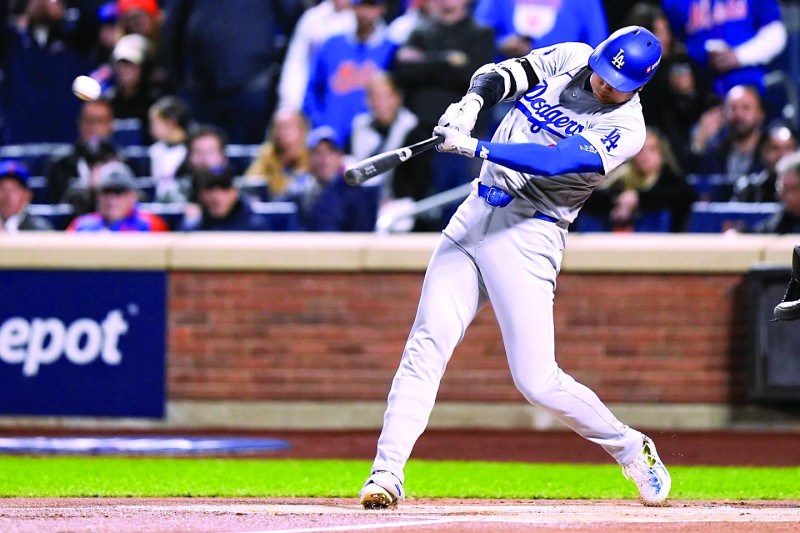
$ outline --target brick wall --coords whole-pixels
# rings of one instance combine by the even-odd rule
[[[416,310],[423,273],[215,272],[171,272],[169,286],[168,394],[171,400],[384,400]],[[555,308],[557,360],[565,370],[594,389],[605,402],[730,402],[744,397],[744,317],[742,275],[581,274],[565,273],[559,277]],[[510,377],[492,308],[487,308],[475,319],[462,344],[458,347],[442,383],[439,399],[453,401],[521,401]]]

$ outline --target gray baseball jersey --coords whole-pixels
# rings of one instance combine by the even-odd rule
[[[599,103],[585,87],[591,72],[586,63],[593,49],[583,43],[567,43],[557,46],[534,50],[522,59],[530,64],[540,81],[526,93],[514,96],[515,106],[505,117],[492,138],[492,142],[507,143],[534,143],[551,146],[572,135],[581,135],[588,142],[580,148],[598,153],[602,158],[605,174],[641,151],[645,138],[645,127],[638,94],[622,105],[606,105]],[[605,177],[599,173],[574,173],[547,177],[527,175],[485,160],[480,173],[480,181],[488,186],[497,185],[529,201],[537,210],[560,220],[574,221],[580,208],[594,189]],[[515,185],[524,182],[524,186],[519,188]]]

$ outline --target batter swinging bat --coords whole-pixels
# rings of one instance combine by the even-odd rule
[[[403,162],[433,147],[442,142],[444,137],[437,135],[420,142],[394,150],[378,154],[363,160],[347,168],[344,175],[345,181],[352,186],[356,186],[367,180],[394,168]]]

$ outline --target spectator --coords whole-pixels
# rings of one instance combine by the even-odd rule
[[[104,231],[119,232],[161,232],[168,231],[168,227],[165,221],[158,216],[140,210],[138,206],[138,200],[134,175],[130,168],[119,162],[112,162],[103,166],[99,174],[97,198],[97,211],[75,218],[66,230],[69,232],[100,232]]]
[[[111,54],[116,43],[123,34],[123,30],[119,21],[119,15],[118,2],[114,0],[100,5],[97,9],[97,15],[100,25],[98,32],[98,37],[92,48],[91,54],[92,64],[99,66],[107,64],[111,62]],[[110,74],[106,74],[97,77],[101,79],[111,75]]]
[[[796,134],[786,125],[782,123],[777,123],[769,127],[759,149],[759,155],[763,170],[743,176],[734,183],[732,200],[746,202],[777,202],[776,189],[776,181],[777,177],[776,164],[782,158],[798,150],[798,139]]]
[[[409,7],[403,14],[392,20],[387,29],[388,37],[392,42],[399,46],[406,44],[412,32],[431,18],[437,16],[439,5],[438,0],[411,0]]]
[[[159,99],[149,110],[150,134],[157,141],[148,148],[148,153],[150,161],[150,175],[155,182],[156,188],[155,201],[169,201],[178,185],[176,181],[176,175],[186,159],[188,150],[186,144],[191,119],[188,108],[184,102],[175,96],[166,96]]]
[[[116,119],[137,119],[140,133],[140,139],[132,139],[132,144],[148,144],[152,141],[149,131],[149,110],[155,101],[166,92],[165,87],[153,79],[152,74],[154,65],[151,44],[146,37],[136,34],[129,34],[121,37],[116,44],[112,53],[114,82],[104,93],[104,97],[110,100]]]
[[[411,141],[408,136],[416,130],[420,122],[414,114],[402,105],[402,95],[391,78],[385,73],[376,73],[366,86],[369,111],[358,115],[354,118],[352,134],[350,140],[350,152],[358,161],[374,155],[408,145]],[[389,200],[392,195],[392,185],[394,172],[391,170],[368,182],[368,186],[382,186],[384,200]],[[429,129],[424,136],[430,136]],[[430,179],[430,171],[426,177]]]
[[[355,33],[356,19],[352,9],[351,0],[324,0],[317,5],[306,10],[299,19],[291,37],[282,69],[278,88],[279,110],[302,111],[309,79],[309,70],[313,59],[324,41],[334,35]]]
[[[111,140],[114,132],[114,118],[113,111],[109,102],[105,100],[86,101],[80,109],[77,123],[78,139],[74,144],[69,153],[48,162],[44,172],[48,181],[50,203],[56,203],[60,202],[68,188],[76,181],[83,186],[88,186],[91,166],[98,161],[107,157],[108,152],[116,153],[116,148]]]
[[[152,44],[154,52],[156,56],[159,49],[160,28],[161,22],[161,11],[156,0],[118,0],[117,3],[121,26],[124,34],[137,34],[146,37]]]
[[[221,129],[210,125],[201,125],[191,129],[186,141],[187,153],[184,162],[176,173],[175,186],[170,188],[164,187],[158,201],[177,203],[195,202],[197,200],[194,185],[195,176],[202,171],[209,170],[219,171],[228,166],[228,159],[226,155],[227,137]]]
[[[22,231],[44,231],[53,230],[52,225],[45,219],[30,215],[26,210],[32,199],[32,193],[28,185],[29,174],[26,168],[18,163],[7,160],[0,162],[0,234],[7,233],[13,234]]]
[[[659,6],[644,2],[633,6],[626,20],[625,26],[634,25],[645,27],[654,33],[659,40],[662,47],[662,58],[658,69],[649,83],[640,91],[640,96],[645,123],[663,132],[677,157],[683,161],[689,152],[689,139],[691,131],[701,114],[718,103],[709,83],[686,53],[684,45],[674,39],[666,16]]]
[[[118,155],[114,146],[108,140],[101,140],[96,142],[90,142],[88,146],[89,150],[86,156],[85,163],[87,167],[87,174],[71,181],[58,203],[68,204],[72,206],[72,218],[97,210],[97,189],[102,168],[109,162],[120,162]]]
[[[491,29],[477,23],[467,10],[468,0],[435,0],[437,16],[429,20],[411,34],[407,44],[397,51],[393,73],[398,84],[405,94],[405,101],[409,110],[418,117],[421,129],[430,133],[436,125],[443,111],[450,103],[459,101],[468,87],[472,75],[480,66],[492,62],[494,55],[494,37]],[[471,161],[454,154],[434,152],[430,158],[435,182],[427,187],[429,192],[438,192],[450,189],[472,178]],[[479,136],[484,128],[483,121],[479,121],[475,134]]]
[[[778,176],[776,183],[777,195],[781,204],[781,209],[771,217],[754,228],[754,233],[774,233],[779,234],[800,233],[800,152],[795,152],[779,160],[776,167]]]
[[[195,184],[201,209],[200,217],[189,214],[183,220],[182,227],[183,231],[270,231],[272,227],[267,217],[254,211],[250,200],[241,196],[234,184],[233,175],[229,169],[225,168],[220,170],[203,170],[196,175]]]
[[[640,152],[628,162],[617,168],[603,185],[595,190],[583,207],[586,212],[609,218],[613,231],[632,231],[637,221],[643,215],[667,210],[670,215],[670,232],[686,231],[692,204],[696,199],[696,192],[684,179],[677,162],[665,137],[655,129],[648,127],[644,145]]]
[[[214,124],[225,130],[231,142],[256,144],[263,140],[269,120],[274,110],[275,84],[280,68],[280,51],[276,44],[275,31],[278,27],[287,36],[300,15],[301,3],[296,0],[239,0],[221,7],[219,0],[172,0],[163,26],[163,46],[166,63],[172,79],[181,89],[194,117],[199,121]]]
[[[282,196],[286,191],[289,184],[295,180],[297,176],[308,170],[308,149],[306,145],[306,138],[308,131],[307,119],[301,112],[284,109],[276,112],[266,143],[262,145],[257,157],[245,172],[246,176],[264,179],[268,187],[270,198],[276,198]]]
[[[755,86],[759,92],[763,92],[766,65],[781,53],[787,41],[786,29],[782,21],[777,0],[741,0],[734,2],[711,0],[662,0],[662,5],[676,37],[686,44],[690,58],[705,71],[713,81],[713,87],[719,96],[726,95],[734,86],[743,85]]]
[[[349,187],[343,179],[342,146],[337,133],[332,127],[322,126],[310,131],[308,138],[308,146],[310,150],[309,172],[300,176],[288,188],[287,199],[297,204],[300,215],[300,229],[306,231],[373,231],[376,221],[377,199],[373,193],[374,189],[367,187]]]
[[[765,115],[762,103],[757,90],[753,87],[735,86],[728,92],[721,107],[713,108],[701,116],[692,139],[691,150],[696,161],[693,166],[701,174],[721,174],[726,176],[728,183],[733,183],[741,176],[761,170],[761,164],[757,156],[757,148],[761,141]]]
[[[89,71],[91,67],[89,52],[97,36],[97,20],[93,9],[84,3],[74,6],[63,0],[27,0],[18,3],[25,9],[13,21],[4,38],[2,98],[4,105],[4,140],[9,143],[48,142],[70,142],[74,137],[72,125],[79,111],[80,101],[71,95],[68,89],[75,77]]]
[[[308,91],[306,97],[305,108],[313,127],[327,125],[334,128],[341,139],[349,138],[353,118],[358,114],[367,110],[365,85],[367,81],[376,71],[388,69],[395,46],[386,38],[385,26],[381,18],[385,11],[384,0],[355,0],[353,4],[356,20],[356,31],[349,34],[333,36],[323,43],[311,69]]]
[[[478,0],[475,10],[475,19],[480,23],[492,28],[495,33],[496,47],[500,54],[500,59],[524,56],[534,48],[541,48],[561,42],[583,42],[594,47],[607,37],[608,31],[604,9],[601,0],[563,0],[556,2],[549,0]]]

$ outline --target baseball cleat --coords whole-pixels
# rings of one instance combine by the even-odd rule
[[[378,509],[387,508],[391,506],[396,506],[398,501],[405,499],[402,482],[392,473],[385,471],[380,471],[372,474],[367,480],[359,493],[360,503],[367,509]]]
[[[645,505],[652,506],[663,505],[669,494],[671,486],[671,477],[657,453],[654,443],[650,438],[645,436],[643,442],[642,449],[635,459],[622,467],[624,476],[635,483],[639,491],[641,499]]]
[[[793,275],[790,281],[783,299],[774,309],[774,315],[777,320],[790,321],[800,319],[800,284]]]

